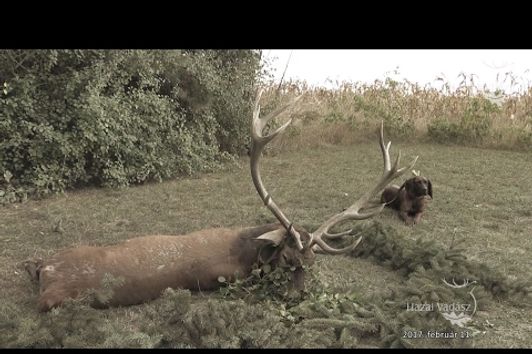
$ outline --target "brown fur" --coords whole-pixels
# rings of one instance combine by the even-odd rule
[[[407,225],[418,224],[426,208],[428,195],[432,200],[432,185],[431,181],[424,177],[420,176],[416,176],[407,180],[401,187],[394,185],[386,188],[383,192],[381,198],[381,202],[388,203],[387,206],[398,211],[401,218]]]
[[[226,228],[213,228],[176,236],[157,235],[134,238],[116,245],[102,247],[82,246],[65,250],[44,261],[26,262],[26,268],[31,277],[40,283],[39,311],[47,311],[61,304],[67,298],[76,298],[83,295],[89,289],[99,289],[102,284],[102,277],[107,273],[118,279],[122,278],[124,283],[113,288],[113,297],[105,304],[95,302],[93,306],[100,307],[138,304],[156,298],[167,288],[182,288],[194,290],[211,290],[217,288],[220,284],[217,277],[222,276],[229,280],[249,274],[254,263],[265,257],[271,262],[296,266],[293,278],[295,288],[302,289],[304,281],[301,265],[313,263],[314,255],[311,251],[302,254],[291,245],[292,238],[287,237],[279,247],[272,247],[269,240],[257,240],[257,237],[270,231],[282,228],[281,224],[270,224],[258,227],[234,229]],[[302,235],[308,235],[304,231],[297,228]]]

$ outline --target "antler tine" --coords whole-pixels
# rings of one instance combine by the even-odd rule
[[[383,131],[384,123],[385,122],[381,121],[380,135],[380,139],[379,142],[383,156],[384,166],[384,170],[383,174],[390,170],[391,166],[390,167],[390,162],[389,149],[391,145],[391,141],[390,140],[386,146],[384,144],[384,140]]]
[[[274,138],[285,130],[291,122],[291,119],[273,132],[268,135],[263,135],[263,131],[269,121],[280,114],[299,100],[302,96],[297,97],[288,103],[270,113],[265,118],[260,118],[260,106],[259,104],[262,93],[262,88],[258,93],[256,98],[251,129],[252,144],[250,158],[251,173],[253,182],[256,189],[264,203],[292,236],[295,238],[297,249],[302,250],[303,246],[301,241],[301,237],[295,229],[290,221],[276,204],[271,197],[265,188],[260,175],[259,162],[264,147]]]
[[[352,205],[342,212],[333,216],[320,226],[316,231],[311,234],[312,242],[318,245],[325,251],[331,253],[340,253],[346,249],[353,249],[360,241],[360,239],[356,241],[350,246],[343,249],[335,249],[326,245],[322,239],[323,236],[331,238],[331,234],[327,231],[335,225],[348,220],[361,220],[370,218],[380,213],[384,208],[386,204],[370,201],[388,185],[391,181],[404,173],[408,170],[412,169],[418,159],[417,155],[408,166],[402,168],[398,168],[401,156],[400,151],[392,166],[390,162],[389,150],[392,142],[384,143],[384,125],[382,121],[381,123],[379,138],[379,143],[382,152],[384,163],[383,175],[375,187],[366,193]],[[333,238],[349,233],[345,231],[337,234],[332,234]]]
[[[262,95],[263,90],[261,89],[258,93],[256,98],[252,124],[252,131],[251,131],[253,142],[260,146],[262,148],[270,141],[287,128],[291,123],[293,119],[290,119],[284,124],[273,132],[268,135],[264,136],[263,131],[267,124],[270,120],[276,117],[299,100],[301,96],[295,98],[286,104],[276,109],[263,118],[259,117],[261,108],[259,103]]]
[[[324,234],[327,238],[332,239],[341,237],[347,235],[353,231],[353,229],[348,229],[350,230],[342,231],[344,232],[334,233],[324,232]]]
[[[330,246],[324,241],[319,237],[315,238],[313,238],[313,242],[320,247],[320,249],[327,253],[332,254],[340,254],[349,252],[357,247],[358,245],[361,241],[363,237],[364,236],[360,236],[356,241],[350,244],[350,245],[340,249],[334,248]]]

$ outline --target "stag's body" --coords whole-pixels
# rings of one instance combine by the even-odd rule
[[[273,200],[261,180],[259,162],[264,147],[276,136],[287,128],[289,121],[270,134],[265,136],[263,131],[269,121],[287,108],[290,104],[273,111],[265,118],[260,119],[260,92],[256,99],[251,129],[252,145],[250,160],[252,180],[261,199],[281,224],[271,224],[249,228],[220,228],[200,230],[186,235],[172,236],[156,235],[135,238],[113,246],[99,247],[83,246],[62,251],[44,262],[27,262],[27,269],[31,276],[40,282],[40,295],[38,307],[42,312],[59,305],[67,298],[81,297],[88,289],[100,290],[106,274],[117,280],[118,284],[112,285],[112,297],[101,297],[103,303],[94,303],[97,307],[137,304],[158,297],[166,288],[184,288],[194,290],[212,290],[220,285],[219,279],[220,275],[229,281],[238,276],[248,276],[254,264],[288,267],[292,270],[292,287],[298,290],[304,289],[304,277],[303,266],[313,264],[316,250],[337,255],[353,250],[361,240],[361,236],[347,247],[336,249],[327,244],[325,240],[350,234],[351,230],[333,234],[329,233],[330,229],[347,221],[368,219],[380,213],[386,205],[372,200],[394,179],[413,167],[417,158],[412,161],[409,167],[398,168],[400,154],[392,165],[389,154],[390,142],[385,146],[382,125],[380,132],[380,145],[384,162],[383,174],[374,188],[370,189],[353,204],[340,213],[329,218],[313,232],[295,227]]]
[[[61,304],[65,298],[76,298],[89,289],[100,289],[105,273],[119,280],[123,278],[124,284],[114,287],[112,298],[106,303],[94,303],[96,307],[138,304],[156,298],[167,288],[184,288],[194,290],[212,290],[221,285],[217,278],[221,276],[230,281],[239,275],[244,276],[250,273],[253,265],[257,261],[259,252],[268,242],[256,238],[273,230],[285,230],[279,223],[247,228],[212,228],[177,236],[159,235],[147,236],[130,239],[120,244],[102,247],[81,246],[60,252],[41,264],[38,271],[38,278],[40,285],[40,296],[37,307],[42,311],[46,311]]]

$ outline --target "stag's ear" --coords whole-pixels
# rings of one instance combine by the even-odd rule
[[[433,199],[432,184],[430,180],[426,180],[428,181],[428,193],[431,198],[432,199]]]
[[[257,237],[257,239],[264,240],[273,243],[274,246],[278,246],[282,241],[284,239],[287,232],[284,228],[280,228],[263,234]]]

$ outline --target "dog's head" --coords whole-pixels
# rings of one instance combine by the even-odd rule
[[[432,184],[430,180],[424,177],[420,176],[415,176],[405,181],[404,186],[406,191],[411,195],[417,197],[430,196],[431,200],[433,198],[432,189]]]

